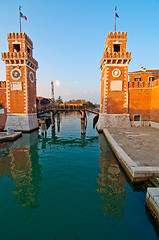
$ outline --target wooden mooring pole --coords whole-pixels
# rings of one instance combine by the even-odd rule
[[[81,113],[81,134],[84,135],[86,134],[86,113],[84,109]]]
[[[43,117],[40,121],[41,127],[41,133],[42,135],[46,135],[46,130],[45,119]]]
[[[55,122],[54,113],[52,110],[51,115],[51,120],[52,128],[56,127],[55,126]]]
[[[83,135],[87,134],[86,133],[85,120],[84,121],[81,117],[81,134]]]

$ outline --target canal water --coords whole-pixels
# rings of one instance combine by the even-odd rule
[[[47,135],[41,136],[40,131],[36,131],[30,134],[23,134],[23,137],[13,142],[0,144],[0,240],[30,240],[34,239],[43,240],[104,240],[127,239],[132,240],[145,239],[159,239],[158,230],[149,213],[145,207],[145,187],[140,185],[132,185],[125,177],[107,143],[103,135],[98,133],[92,126],[93,115],[88,115],[87,128],[87,132],[86,136],[81,136],[80,129],[80,115],[73,113],[66,114],[62,113],[60,116],[60,121],[56,119],[56,129],[47,129]]]

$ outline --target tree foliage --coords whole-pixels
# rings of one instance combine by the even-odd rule
[[[61,103],[63,103],[63,101],[60,95],[56,101],[56,102],[60,104]]]

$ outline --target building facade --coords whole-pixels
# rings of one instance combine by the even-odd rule
[[[33,44],[29,37],[24,33],[9,33],[7,38],[8,42],[8,47],[9,51],[2,53],[2,59],[6,66],[6,96],[7,116],[7,120],[5,125],[5,129],[11,128],[14,130],[27,131],[31,131],[38,128],[37,114],[36,109],[36,71],[38,67],[38,63],[33,57]]]
[[[129,91],[129,110],[130,118],[132,125],[151,125],[155,123],[159,123],[159,70],[145,70],[147,69],[142,67],[140,71],[131,72],[127,75],[129,75],[129,83],[128,87]]]
[[[112,32],[107,34],[103,56],[100,63],[101,75],[101,92],[100,115],[97,127],[99,131],[103,129],[103,127],[123,127],[137,125],[150,125],[159,123],[159,70],[148,70],[142,67],[140,71],[128,72],[128,65],[131,59],[131,53],[126,51],[127,36],[127,32]],[[33,44],[29,37],[24,33],[8,33],[8,45],[9,51],[2,54],[2,59],[6,66],[6,81],[0,81],[0,130],[6,129],[9,127],[15,130],[26,131],[31,131],[38,128],[36,101],[36,71],[38,67],[38,63],[33,57]],[[43,108],[41,104],[39,108]]]
[[[0,81],[0,131],[4,129],[6,121],[7,115],[7,110],[6,95],[6,81]]]
[[[131,53],[126,51],[127,33],[123,32],[109,32],[105,42],[104,53],[100,63],[101,75],[101,94],[100,111],[100,115],[97,128],[101,131],[103,127],[112,126],[130,126],[128,111],[128,65],[131,59]]]
[[[146,70],[146,68],[141,67],[141,71],[137,71],[128,73],[128,65],[131,59],[131,53],[126,51],[127,33],[123,32],[112,32],[108,34],[105,42],[104,53],[100,63],[101,75],[101,92],[100,115],[99,120],[97,125],[97,129],[102,131],[103,127],[127,127],[135,125],[150,125],[154,124],[159,123],[159,70]]]

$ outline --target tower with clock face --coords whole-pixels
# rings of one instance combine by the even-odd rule
[[[130,126],[128,111],[128,65],[131,59],[131,53],[126,51],[127,33],[123,32],[110,32],[107,36],[105,43],[105,50],[102,58],[100,64],[100,68],[102,73],[101,76],[101,94],[100,111],[100,115],[97,127],[99,131],[106,127],[111,127]]]
[[[6,85],[7,107],[7,119],[5,129],[11,128],[17,131],[30,131],[34,130],[38,128],[37,114],[36,109],[36,71],[38,67],[38,63],[33,57],[33,44],[29,37],[24,33],[9,33],[7,37],[9,51],[2,53],[2,59],[6,66]]]

